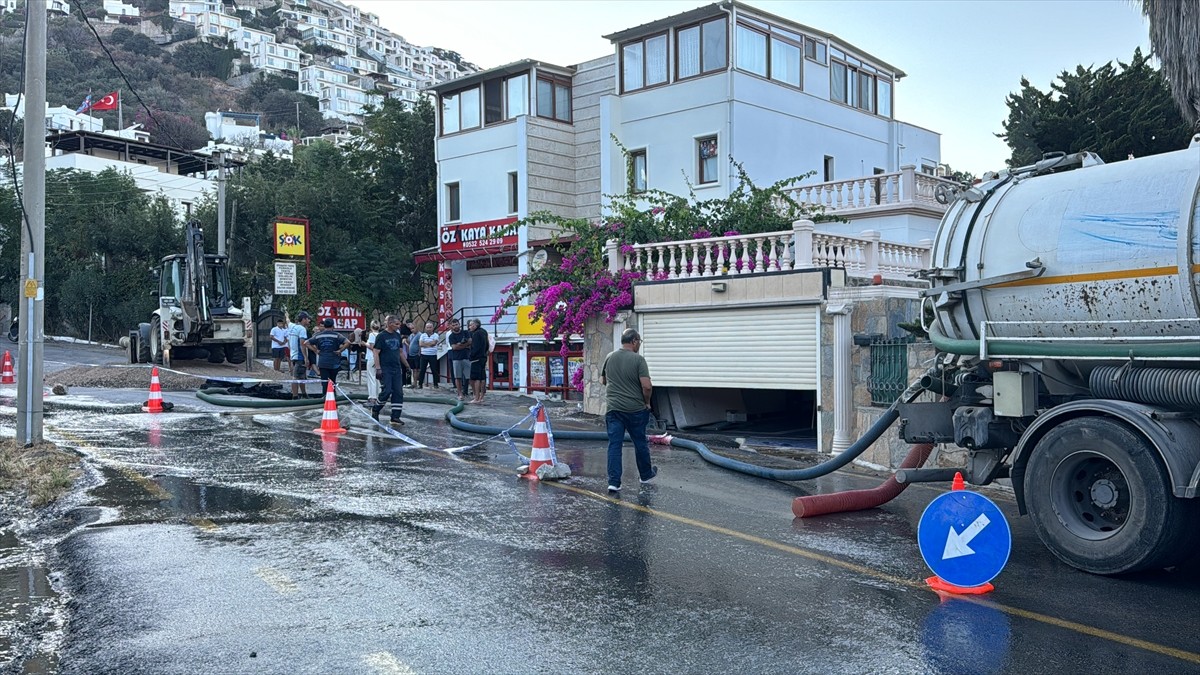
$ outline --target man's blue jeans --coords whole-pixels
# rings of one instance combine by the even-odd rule
[[[611,486],[620,487],[622,474],[622,448],[625,434],[628,433],[634,445],[636,462],[641,479],[651,478],[652,467],[646,430],[649,419],[649,409],[638,412],[608,411],[605,416],[608,440],[608,479]]]

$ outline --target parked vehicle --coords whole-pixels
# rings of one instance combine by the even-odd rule
[[[185,252],[164,257],[159,268],[153,271],[159,282],[157,293],[159,304],[147,323],[139,324],[138,330],[130,336],[131,361],[169,364],[171,359],[188,358],[205,358],[212,363],[230,362],[236,364],[244,363],[247,357],[246,334],[243,309],[233,306],[229,281],[226,256],[204,253],[202,228],[193,220],[185,225]]]
[[[909,443],[953,443],[968,451],[963,476],[977,486],[1010,477],[1020,512],[1029,515],[1040,539],[1058,558],[1082,570],[1106,575],[1174,565],[1200,550],[1200,312],[1200,136],[1196,136],[1187,150],[1107,164],[1089,153],[1049,156],[1036,164],[989,176],[972,188],[938,197],[951,205],[938,229],[925,296],[932,322],[926,327],[940,359],[921,384],[945,398],[900,405],[901,435]],[[946,479],[944,468],[904,471],[909,482]]]

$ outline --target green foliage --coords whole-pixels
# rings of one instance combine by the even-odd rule
[[[109,169],[97,174],[68,170],[48,172],[46,183],[46,290],[45,319],[48,330],[80,336],[87,335],[90,311],[92,335],[113,341],[141,321],[146,321],[155,304],[149,293],[152,287],[147,272],[157,259],[182,245],[172,209],[161,199],[153,199],[139,190],[130,177]],[[19,255],[22,224],[11,188],[0,193],[0,280],[1,298],[12,301],[19,287]]]
[[[168,14],[163,13],[150,18],[150,21],[156,24],[164,31],[171,32],[177,23],[175,19]]]
[[[1006,133],[1000,134],[1012,150],[1009,166],[1024,166],[1040,160],[1045,153],[1091,151],[1106,161],[1124,160],[1129,154],[1140,156],[1176,150],[1186,145],[1190,130],[1176,108],[1161,74],[1151,66],[1149,57],[1142,54],[1139,47],[1129,63],[1106,64],[1097,68],[1077,66],[1073,73],[1065,71],[1051,85],[1049,92],[1042,92],[1022,78],[1020,92],[1006,97],[1010,115],[1003,125]]]
[[[127,28],[120,27],[113,30],[109,38],[110,44],[122,45],[126,40],[135,35],[135,33]]]
[[[198,36],[198,31],[193,24],[185,22],[177,22],[172,32],[172,36],[175,41],[184,41],[193,39]]]
[[[162,110],[153,111],[153,117],[146,115],[144,111],[139,110],[135,115],[135,120],[143,124],[150,137],[152,142],[186,150],[194,150],[205,146],[209,139],[209,134],[206,128],[196,121],[184,115]]]
[[[239,50],[232,48],[220,48],[210,44],[201,42],[185,44],[174,51],[171,57],[171,63],[181,70],[196,76],[203,75],[223,79],[229,78],[233,61],[241,55]]]
[[[140,33],[133,34],[124,41],[122,46],[128,52],[142,56],[152,56],[160,54],[162,50],[152,39],[145,35]]]

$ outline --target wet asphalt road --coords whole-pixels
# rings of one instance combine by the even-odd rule
[[[365,430],[366,421],[343,409],[353,432],[331,442],[311,433],[320,413],[255,415],[59,413],[48,420],[49,434],[85,453],[105,480],[73,514],[85,524],[59,544],[52,561],[70,609],[58,665],[64,673],[177,673],[205,671],[270,673],[781,672],[791,673],[1200,672],[1200,574],[1190,570],[1112,579],[1078,573],[1052,559],[1004,493],[989,493],[1011,519],[1015,550],[986,601],[942,600],[920,583],[929,574],[914,543],[920,512],[942,489],[918,485],[882,509],[795,522],[788,507],[795,495],[874,486],[881,478],[849,471],[803,484],[773,483],[711,467],[690,451],[655,446],[658,484],[639,487],[629,450],[624,491],[613,499],[604,492],[604,451],[599,443],[558,442],[558,455],[576,474],[566,483],[534,483],[514,477],[517,460],[500,442],[460,459],[437,449],[479,440],[448,428],[438,404],[409,404],[406,433],[429,449]],[[521,417],[521,402],[496,396],[490,404],[462,414],[469,421],[496,423]]]

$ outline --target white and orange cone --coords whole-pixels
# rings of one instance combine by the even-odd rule
[[[538,479],[537,472],[538,468],[545,465],[553,466],[554,462],[548,434],[544,408],[539,405],[534,428],[534,434],[529,467],[524,477]]]
[[[148,401],[143,407],[143,411],[153,413],[159,413],[163,412],[163,405],[160,381],[157,366],[152,368],[152,374]]]
[[[3,368],[1,373],[0,371],[0,384],[15,384],[15,380],[12,357],[10,352],[6,350],[3,357]]]
[[[333,382],[331,380],[328,384],[320,428],[314,430],[314,432],[324,434],[339,434],[347,432],[340,425],[338,417],[337,406]]]

